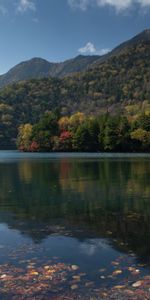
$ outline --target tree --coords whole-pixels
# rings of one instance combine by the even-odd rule
[[[32,139],[32,134],[33,126],[30,124],[24,124],[19,127],[19,131],[17,141],[17,146],[18,146],[20,150],[27,151],[29,151],[29,149]]]
[[[40,150],[40,146],[39,145],[36,141],[32,141],[31,146],[30,144],[29,151],[32,152],[38,152]]]
[[[109,151],[114,151],[116,147],[117,135],[117,125],[116,118],[112,117],[109,116],[109,117],[106,124],[104,131],[104,136],[103,140],[104,150]]]
[[[131,139],[134,141],[135,145],[135,149],[139,148],[137,149],[142,150],[146,150],[150,151],[150,131],[147,131],[140,128],[137,129],[132,132],[131,133]]]
[[[74,132],[75,132],[80,124],[84,124],[83,123],[86,119],[86,115],[85,117],[84,113],[78,112],[76,113],[71,116],[69,121],[70,125],[70,129]]]
[[[89,133],[89,150],[92,151],[98,151],[99,149],[99,139],[100,129],[99,124],[97,120],[98,119],[94,117],[90,117],[92,118],[89,118],[87,122],[86,121],[85,126],[87,126]]]
[[[114,116],[108,116],[106,122],[104,130],[103,139],[104,150],[109,151],[125,151],[129,150],[130,145],[130,137],[129,133],[130,127],[126,117]]]
[[[90,148],[91,135],[90,137],[89,129],[86,126],[85,124],[81,125],[77,128],[77,129],[73,136],[73,149],[77,151],[88,151],[92,150]]]
[[[139,128],[140,126],[143,130],[150,131],[150,115],[142,114],[138,120]]]
[[[58,122],[58,124],[60,132],[62,132],[68,130],[70,122],[70,121],[69,117],[65,116],[66,117],[61,117]]]
[[[59,147],[61,151],[71,151],[72,149],[72,133],[68,131],[63,131],[60,136],[59,141]]]
[[[58,133],[58,117],[55,113],[51,112],[53,113],[48,113],[44,115],[44,116],[38,123],[33,126],[33,137],[32,135],[33,140],[37,142],[40,148],[40,150],[44,151],[48,151],[52,150],[53,145],[52,141],[52,137],[57,135]]]

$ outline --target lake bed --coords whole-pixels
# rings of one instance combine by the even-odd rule
[[[150,154],[108,154],[72,153],[44,154],[20,153],[16,151],[0,151],[0,279],[0,298],[5,299],[88,299],[93,297],[97,299],[110,298],[109,292],[113,289],[118,292],[130,290],[127,300],[133,296],[134,291],[142,291],[135,297],[146,297],[150,296],[149,288],[150,266],[150,180]]]

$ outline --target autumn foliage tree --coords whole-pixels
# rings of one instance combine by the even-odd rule
[[[116,152],[143,151],[150,152],[150,132],[149,128],[150,120],[150,115],[141,115],[134,120],[130,121],[123,115],[115,115],[113,116],[108,113],[100,116],[87,116],[84,114],[79,112],[71,116],[59,117],[53,112],[44,115],[39,122],[33,125],[29,124],[20,125],[18,135],[17,144],[18,148],[23,151],[29,151],[33,152],[42,151],[63,151],[99,152],[97,151]]]
[[[30,124],[24,124],[19,127],[19,131],[17,141],[18,148],[22,151],[27,151],[29,150],[32,139],[32,134],[33,126]]]

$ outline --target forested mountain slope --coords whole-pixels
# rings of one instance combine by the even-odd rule
[[[142,39],[136,39],[136,43],[128,45],[122,49],[120,53],[111,57],[105,62],[96,64],[86,71],[78,73],[70,77],[66,77],[62,79],[53,78],[35,79],[20,82],[0,90],[0,147],[6,147],[6,145],[13,145],[17,133],[17,129],[20,124],[27,123],[35,124],[45,112],[50,111],[56,108],[60,109],[62,115],[69,114],[79,111],[89,114],[100,114],[108,111],[112,114],[119,113],[123,113],[130,117],[134,117],[142,112],[150,113],[150,41],[148,34],[148,38]]]
[[[90,56],[86,56],[80,55],[72,59],[63,62],[57,63],[53,63],[41,58],[34,58],[30,60],[22,62],[15,66],[6,73],[0,76],[0,87],[3,87],[9,84],[12,84],[19,81],[33,79],[38,79],[48,77],[55,77],[60,78],[71,75],[75,73],[88,70],[92,65],[94,69],[95,66],[101,63],[107,62],[111,58],[115,56],[116,57],[122,53],[125,49],[141,43],[150,41],[150,30],[146,30],[129,40],[123,43],[117,47],[107,54],[100,56],[96,55]]]
[[[79,56],[61,63],[52,63],[47,61],[47,60],[40,58],[34,58],[30,60],[23,62],[22,62],[14,67],[5,74],[0,76],[0,87],[3,87],[9,84],[12,84],[19,81],[33,79],[38,79],[48,77],[56,77],[60,78],[78,72],[83,71],[88,69],[90,65],[98,59],[101,57],[97,56],[85,56],[79,55]]]

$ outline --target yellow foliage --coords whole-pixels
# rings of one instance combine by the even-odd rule
[[[147,131],[140,128],[135,130],[131,133],[131,138],[137,140],[139,140],[141,142],[145,142],[149,140],[150,140],[150,132]]]
[[[78,112],[74,114],[70,117],[70,125],[82,124],[83,121],[85,121],[86,117],[84,113]]]
[[[19,128],[19,135],[18,140],[19,144],[24,146],[25,149],[28,149],[30,143],[30,139],[32,134],[32,130],[33,126],[30,124],[23,124],[25,125],[21,125]]]
[[[60,118],[58,122],[59,128],[61,131],[66,130],[68,129],[69,123],[69,117],[65,116],[67,117],[64,117]]]

